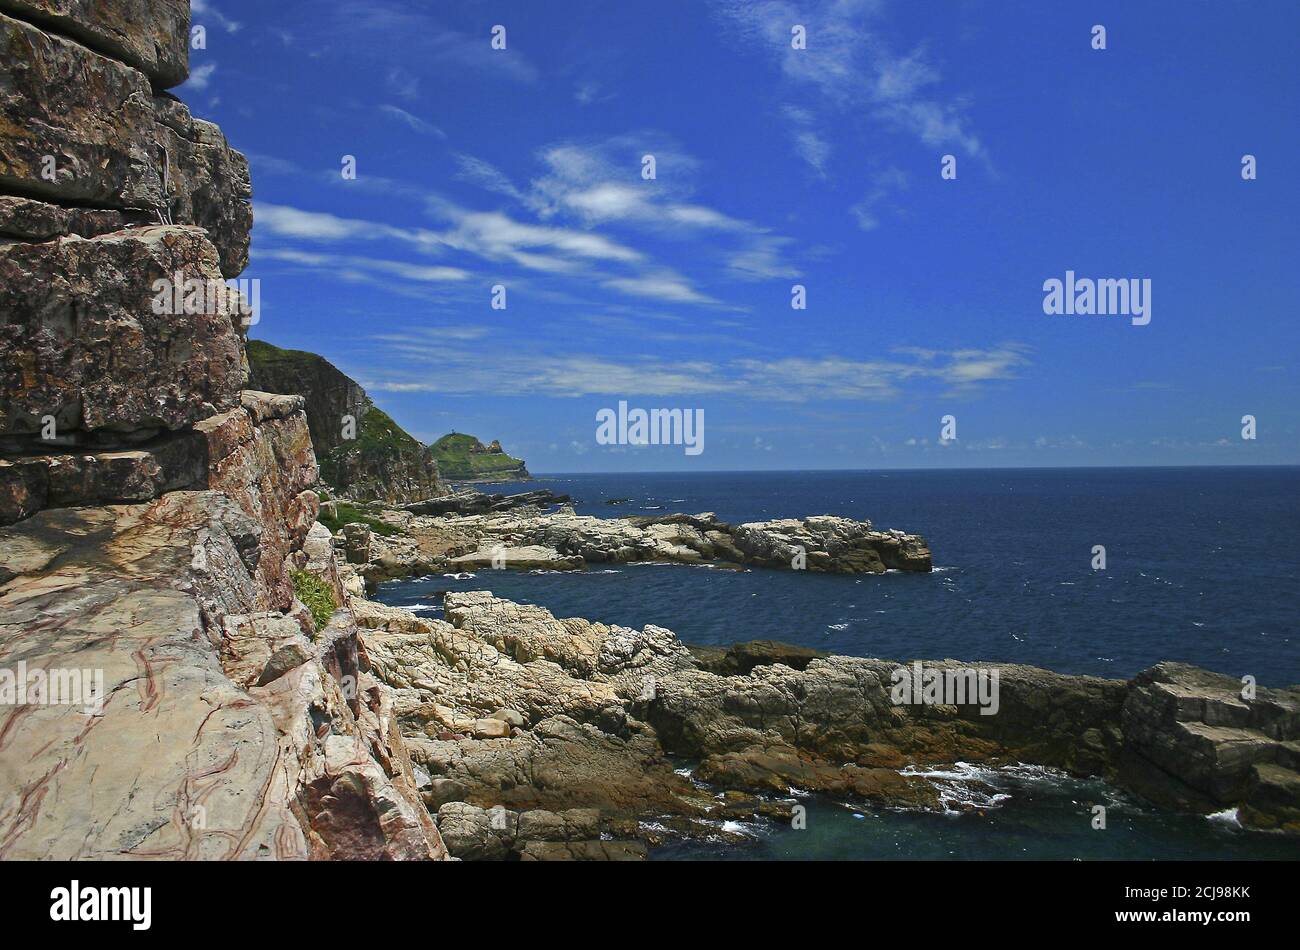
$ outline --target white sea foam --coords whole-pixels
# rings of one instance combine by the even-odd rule
[[[1207,815],[1206,819],[1212,822],[1220,823],[1233,828],[1242,828],[1239,816],[1239,809],[1235,807]]]
[[[957,815],[972,810],[996,808],[1013,797],[1004,787],[1008,779],[1027,781],[1055,781],[1065,777],[1063,773],[1044,766],[1021,763],[994,769],[957,761],[950,766],[911,766],[899,771],[900,775],[923,778],[933,784],[939,796],[941,809],[947,814]]]

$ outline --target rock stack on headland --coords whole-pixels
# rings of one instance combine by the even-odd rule
[[[1246,826],[1300,835],[1300,690],[1261,689],[1247,698],[1236,679],[1164,663],[1126,683],[1002,665],[997,714],[968,703],[901,705],[890,696],[894,661],[828,656],[764,641],[694,652],[663,627],[637,630],[556,616],[480,592],[447,595],[442,619],[427,619],[365,599],[377,580],[418,572],[658,561],[862,575],[932,570],[925,539],[830,515],[732,526],[709,514],[613,519],[586,518],[544,491],[512,499],[464,492],[403,507],[371,506],[335,533],[319,522],[318,467],[302,397],[249,390],[243,307],[221,281],[239,275],[248,259],[251,189],[245,159],[166,91],[186,77],[189,4],[183,0],[0,0],[0,858],[639,859],[663,834],[727,835],[725,821],[761,813],[789,821],[791,787],[897,808],[939,808],[943,794],[916,766],[1029,762],[1111,779],[1163,805],[1202,812],[1236,808]],[[156,307],[158,280],[212,286],[201,308]]]
[[[247,263],[252,214],[247,163],[214,125],[196,119],[167,90],[187,77],[189,0],[0,0],[0,526],[0,630],[0,686],[10,689],[0,708],[0,858],[435,858],[446,854],[435,824],[417,795],[413,770],[393,721],[386,688],[360,668],[358,631],[348,610],[339,608],[321,629],[295,595],[294,571],[315,566],[326,581],[333,577],[331,547],[313,551],[307,535],[317,516],[317,468],[301,398],[248,391],[244,307],[225,286]],[[49,677],[84,671],[102,674],[102,695],[13,694],[15,675]],[[158,281],[209,288],[199,307],[158,307]]]

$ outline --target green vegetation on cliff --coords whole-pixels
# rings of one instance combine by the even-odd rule
[[[318,633],[326,627],[337,608],[333,590],[326,581],[305,571],[292,571],[291,575],[296,595],[303,604],[307,606],[312,616]]]
[[[487,447],[474,436],[454,432],[439,439],[431,448],[443,477],[452,480],[467,480],[523,478],[529,478],[524,461],[505,454],[496,440]]]
[[[386,537],[392,537],[402,534],[400,530],[362,508],[343,502],[336,502],[332,508],[323,506],[317,520],[324,525],[332,532],[337,532],[350,523],[360,523],[366,525],[376,534]]]
[[[388,414],[376,407],[362,388],[322,357],[309,352],[283,349],[255,339],[246,343],[250,366],[250,387],[276,393],[299,394],[306,398],[306,413],[323,481],[337,489],[342,496],[365,500],[380,500],[401,504],[436,496],[445,491],[429,449],[402,429]]]

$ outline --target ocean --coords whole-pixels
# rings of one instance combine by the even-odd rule
[[[484,572],[467,581],[440,576],[384,584],[376,599],[440,617],[440,591],[489,589],[499,596],[544,606],[556,614],[637,627],[650,623],[667,627],[688,643],[711,645],[770,638],[846,655],[1025,663],[1061,672],[1127,678],[1161,660],[1180,660],[1275,687],[1300,683],[1300,628],[1294,599],[1300,587],[1300,468],[1278,467],[557,475],[484,489],[505,492],[545,487],[571,495],[579,513],[603,516],[710,511],[732,523],[828,513],[872,521],[877,528],[898,528],[925,536],[934,555],[935,573],[848,577],[755,569],[743,572],[684,565],[596,565],[584,572]],[[739,829],[753,840],[749,846],[691,841],[660,848],[655,857],[800,858],[822,857],[1137,858],[1297,857],[1297,845],[1235,828],[1230,820],[1159,813],[1118,792],[1032,767],[983,776],[1006,791],[978,812],[956,806],[950,813],[875,812],[816,797],[808,801],[809,830],[797,831],[759,821]],[[1112,803],[1108,832],[1092,831],[1083,804],[1104,793]],[[1106,569],[1093,570],[1097,545],[1105,547]]]

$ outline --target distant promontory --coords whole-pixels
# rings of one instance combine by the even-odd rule
[[[499,441],[495,440],[486,446],[475,436],[453,432],[436,441],[431,449],[443,478],[454,481],[505,481],[526,480],[530,478],[524,461],[504,453]]]

